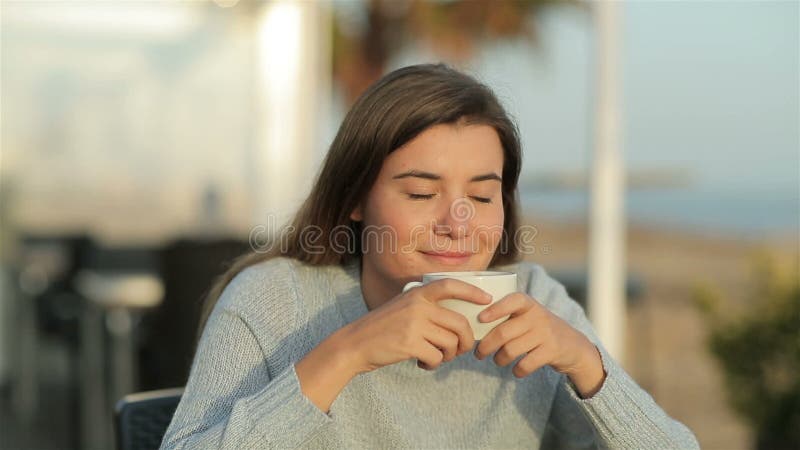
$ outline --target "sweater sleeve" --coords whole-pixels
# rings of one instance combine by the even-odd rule
[[[301,446],[333,421],[329,416],[320,410],[302,393],[293,363],[271,377],[264,354],[249,326],[238,313],[218,307],[212,314],[204,331],[183,396],[161,445],[161,449],[208,448],[232,449],[247,448],[293,448]]]
[[[562,376],[558,387],[550,417],[553,429],[570,431],[558,433],[565,442],[563,446],[569,448],[587,448],[587,441],[595,440],[598,447],[616,449],[700,449],[694,434],[684,425],[668,416],[656,403],[613,359],[603,347],[580,305],[569,297],[563,285],[550,278],[540,269],[542,277],[548,278],[546,284],[539,280],[539,285],[550,284],[546,295],[540,301],[576,329],[582,332],[599,350],[606,375],[606,379],[598,392],[589,399],[582,399],[566,376]],[[583,413],[584,421],[575,415],[576,409]],[[586,418],[591,426],[586,427]]]

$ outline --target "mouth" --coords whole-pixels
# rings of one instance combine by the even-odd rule
[[[444,265],[461,265],[469,261],[469,259],[475,254],[466,252],[446,252],[424,251],[419,251],[428,259]]]

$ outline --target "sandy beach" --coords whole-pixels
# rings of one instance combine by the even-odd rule
[[[656,400],[671,415],[689,426],[695,432],[703,449],[735,450],[751,448],[751,433],[742,419],[734,414],[726,402],[722,374],[706,346],[707,329],[701,314],[693,304],[692,291],[699,284],[713,285],[722,295],[724,308],[741,309],[748,300],[748,291],[753,283],[753,263],[755,256],[766,250],[784,264],[796,264],[800,256],[797,237],[790,234],[747,240],[723,234],[712,235],[688,230],[663,229],[652,225],[629,225],[627,233],[627,272],[636,276],[643,284],[642,296],[629,304],[627,319],[627,352],[623,364],[629,372]],[[538,231],[535,242],[538,252],[525,258],[538,262],[551,271],[582,269],[585,265],[587,253],[587,228],[583,223],[557,223],[528,216],[524,223],[534,225]]]

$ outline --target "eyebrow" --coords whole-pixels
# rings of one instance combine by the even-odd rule
[[[393,179],[401,179],[411,177],[413,177],[431,180],[441,180],[441,176],[433,173],[416,170],[410,170],[394,176]],[[472,182],[477,182],[491,180],[502,181],[502,178],[498,175],[494,173],[488,173],[472,177],[469,181]]]

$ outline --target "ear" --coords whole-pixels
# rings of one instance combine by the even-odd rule
[[[363,214],[361,206],[359,205],[352,211],[350,215],[350,219],[356,222],[359,222],[363,220]]]

